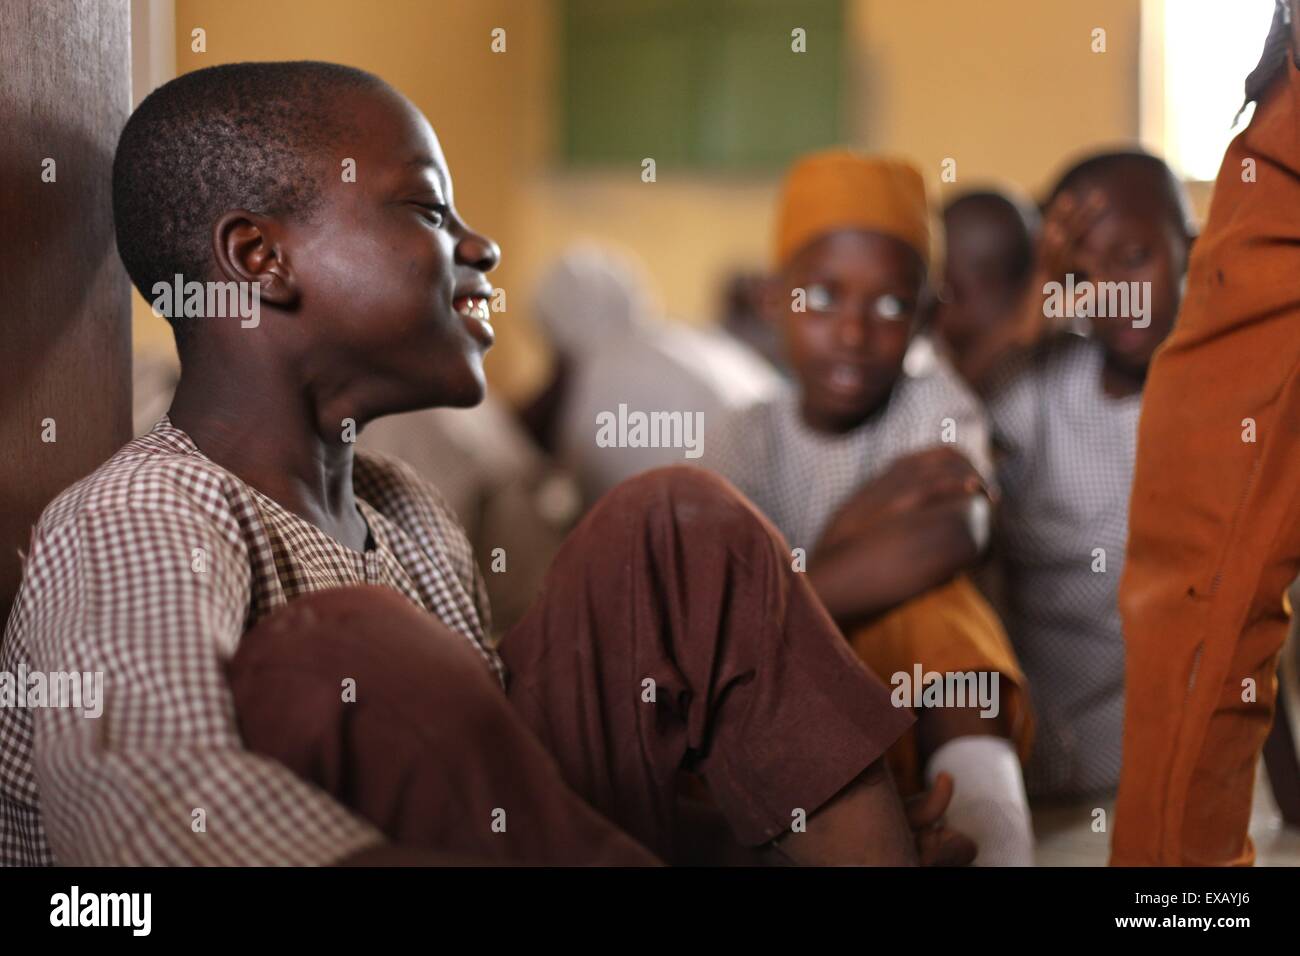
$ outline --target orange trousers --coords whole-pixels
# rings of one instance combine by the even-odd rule
[[[1028,759],[1033,739],[1033,721],[1024,678],[1001,621],[969,579],[963,576],[910,600],[879,619],[850,633],[849,642],[861,661],[887,685],[896,672],[913,676],[915,664],[920,664],[924,672],[952,673],[987,672],[999,674],[998,694],[1000,715],[1005,718],[1022,763]],[[887,752],[887,760],[901,794],[906,797],[923,789],[924,780],[914,724]]]
[[[1176,327],[1154,359],[1146,384],[1130,513],[1130,537],[1120,596],[1127,655],[1124,757],[1112,842],[1112,865],[1250,865],[1255,852],[1247,834],[1256,766],[1271,724],[1276,693],[1276,666],[1288,627],[1281,598],[1300,568],[1300,76],[1288,60],[1285,77],[1278,76],[1224,158],[1205,231],[1194,247],[1183,306]]]

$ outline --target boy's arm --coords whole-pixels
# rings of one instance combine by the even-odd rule
[[[987,505],[982,477],[965,457],[950,446],[940,446],[899,458],[882,476],[868,483],[833,517],[811,557],[808,570],[809,581],[835,620],[844,625],[869,619],[945,581],[975,560],[979,552],[979,535],[972,530],[972,509]]]
[[[831,548],[816,551],[808,563],[808,580],[834,620],[844,627],[873,618],[947,581],[974,562],[979,553],[971,527],[971,513],[976,497],[944,499],[943,501],[881,523]]]
[[[44,824],[54,855],[62,865],[126,864],[307,865],[333,862],[382,842],[382,834],[284,767],[243,749],[224,668],[242,635],[249,594],[249,557],[238,537],[182,510],[124,507],[84,513],[36,540],[9,639],[25,649],[32,671],[102,672],[102,715],[55,707],[33,709],[34,767]]]

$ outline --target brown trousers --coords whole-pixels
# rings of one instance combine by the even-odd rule
[[[345,588],[304,596],[259,623],[245,635],[229,671],[245,746],[285,764],[379,827],[392,841],[479,860],[544,864],[647,864],[679,858],[678,788],[684,770],[702,777],[737,841],[752,848],[772,840],[830,800],[887,750],[913,722],[909,712],[892,707],[887,689],[860,664],[801,574],[791,571],[790,552],[774,528],[724,480],[702,470],[672,467],[631,478],[602,498],[565,542],[533,607],[501,643],[510,678],[505,694],[469,643],[396,593],[379,588]],[[341,700],[344,679],[355,680],[355,702]]]
[[[1254,850],[1247,835],[1256,766],[1273,717],[1278,656],[1287,630],[1281,597],[1300,567],[1300,76],[1289,62],[1223,160],[1206,228],[1195,245],[1179,322],[1152,364],[1145,390],[1130,514],[1130,538],[1120,597],[1127,646],[1124,756],[1111,861],[1117,865],[1223,865],[1252,863]]]

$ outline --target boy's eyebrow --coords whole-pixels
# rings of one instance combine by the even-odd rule
[[[435,174],[443,193],[448,195],[449,191],[442,169],[433,157],[427,154],[419,154],[409,159],[403,164],[403,168],[416,167],[423,169],[431,169]]]

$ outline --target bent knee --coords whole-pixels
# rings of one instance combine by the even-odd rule
[[[678,523],[718,530],[727,525],[751,530],[766,529],[767,524],[750,501],[727,479],[715,472],[699,467],[687,465],[673,465],[647,470],[623,481],[599,500],[593,509],[623,513],[665,513]]]
[[[688,494],[704,496],[715,495],[725,498],[740,495],[733,485],[717,473],[701,467],[678,464],[658,467],[641,472],[622,481],[608,492],[601,500],[611,499],[624,503],[654,498],[666,494]]]

